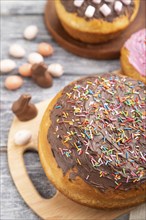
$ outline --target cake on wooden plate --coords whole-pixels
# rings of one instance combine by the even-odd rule
[[[86,77],[72,83],[67,86],[53,98],[44,115],[41,125],[39,135],[39,153],[41,162],[48,177],[57,189],[69,198],[81,204],[91,207],[107,209],[131,207],[146,201],[146,140],[145,127],[146,123],[145,100],[145,85],[141,82],[127,77],[114,74],[105,74],[101,76],[98,75]]]
[[[138,0],[55,0],[55,4],[57,13],[60,20],[64,28],[68,33],[70,35],[74,38],[83,42],[88,43],[95,43],[106,42],[118,36],[122,31],[126,29],[129,25],[135,18],[138,12],[140,1]]]

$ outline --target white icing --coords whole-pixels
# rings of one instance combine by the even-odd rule
[[[116,0],[104,0],[105,2],[110,3],[114,2]]]
[[[100,8],[101,9],[99,9],[102,14],[106,17],[111,14],[111,10],[107,4],[103,4]]]
[[[131,4],[131,0],[120,0],[126,5],[130,5]]]
[[[90,5],[89,5],[86,10],[85,12],[85,16],[89,18],[92,18],[95,12],[95,7],[94,7]]]
[[[83,5],[84,0],[74,0],[74,5],[77,7],[81,7],[82,3]]]
[[[91,0],[94,2],[92,3],[100,4],[102,0]]]
[[[122,1],[116,1],[114,7],[115,11],[117,12],[121,12],[122,11],[123,5],[121,2]]]

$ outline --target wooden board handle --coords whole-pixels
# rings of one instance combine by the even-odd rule
[[[46,199],[42,197],[41,196],[37,191],[32,182],[28,174],[25,166],[24,159],[23,157],[25,152],[32,149],[35,150],[36,150],[36,148],[32,146],[20,147],[22,146],[12,146],[14,147],[10,150],[13,151],[15,151],[15,153],[12,152],[8,154],[8,158],[11,175],[12,175],[13,179],[18,180],[16,181],[15,182],[16,186],[19,192],[28,205],[32,208],[34,212],[45,219],[47,219],[44,213],[45,206],[48,211],[49,203],[52,201],[49,201],[55,198],[54,196],[52,199]]]
[[[63,195],[57,191],[57,192],[53,198],[49,199],[45,199],[42,197],[40,195],[35,188],[31,180],[30,179],[25,166],[23,157],[25,152],[29,150],[36,150],[36,148],[31,145],[25,146],[23,147],[19,146],[15,146],[14,143],[12,149],[11,147],[11,152],[9,151],[8,157],[11,175],[15,181],[15,184],[19,192],[27,204],[31,207],[34,212],[42,218],[46,220],[54,220],[52,219],[59,220],[64,219],[68,220],[72,219],[77,220],[78,218],[83,220],[88,219],[92,216],[92,219],[95,220],[99,217],[104,220],[106,219],[107,215],[106,211],[100,210],[92,209],[78,204],[70,200]],[[122,214],[129,211],[130,210],[119,210],[115,211],[110,210],[112,211],[108,211],[109,215],[109,219],[112,219],[118,215]]]

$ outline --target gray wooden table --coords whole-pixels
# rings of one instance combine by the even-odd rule
[[[23,87],[16,91],[9,91],[4,88],[4,81],[7,75],[1,75],[0,78],[1,103],[0,140],[0,147],[1,181],[0,210],[1,210],[0,214],[1,220],[35,220],[39,219],[28,207],[20,196],[16,189],[9,172],[7,160],[7,138],[13,115],[10,108],[14,100],[15,100],[23,93],[30,93],[32,96],[35,103],[52,97],[61,89],[70,82],[82,76],[90,74],[110,71],[121,68],[118,60],[110,61],[102,61],[90,60],[78,57],[66,51],[57,44],[48,33],[43,22],[43,13],[46,0],[1,0],[1,59],[8,58],[8,48],[13,43],[18,43],[24,46],[27,52],[27,54],[36,50],[38,42],[47,41],[55,48],[55,52],[53,56],[49,58],[46,58],[46,63],[49,64],[54,62],[58,62],[64,66],[65,72],[62,78],[54,80],[54,84],[52,88],[48,89],[43,89],[34,84],[30,79],[26,79]],[[40,194],[47,198],[53,196],[55,190],[51,184],[48,181],[41,167],[37,153],[29,152],[25,156],[25,162],[30,176]],[[32,41],[32,42],[24,40],[22,34],[25,27],[32,24],[36,24],[39,28],[39,34],[36,40]],[[117,220],[144,220],[145,218],[144,208],[141,207],[130,213],[121,217]],[[24,59],[16,60],[18,66],[26,61],[26,56]],[[11,74],[17,74],[16,70]]]

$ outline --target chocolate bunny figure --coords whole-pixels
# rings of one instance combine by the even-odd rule
[[[33,65],[31,69],[32,73],[32,77],[33,79],[40,87],[47,88],[51,87],[53,83],[52,77],[47,69],[48,69],[48,66],[44,63],[43,62],[34,64]]]
[[[36,107],[33,103],[30,103],[31,97],[31,95],[27,94],[22,94],[18,100],[13,103],[12,108],[13,113],[15,114],[20,121],[27,121],[32,119],[36,117],[38,112],[37,108]]]

